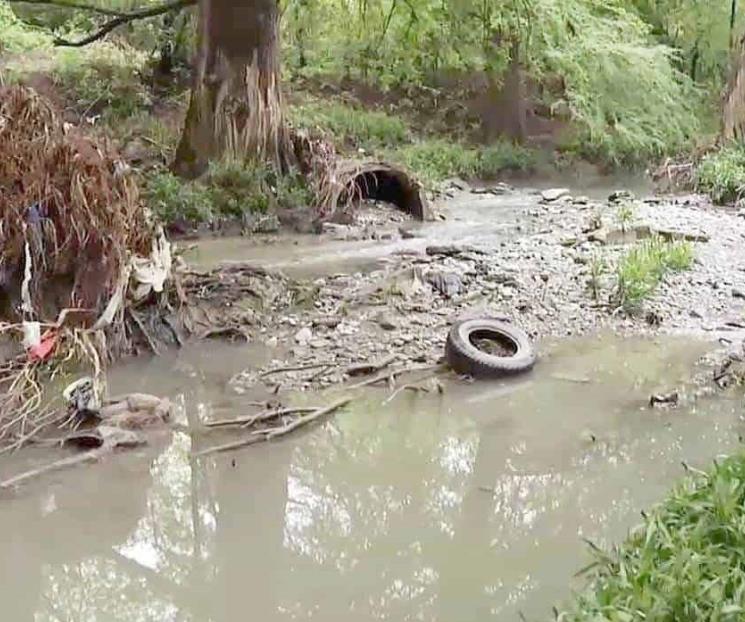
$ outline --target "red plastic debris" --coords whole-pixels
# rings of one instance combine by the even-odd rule
[[[33,362],[46,361],[52,354],[57,344],[58,338],[57,332],[53,331],[47,331],[42,335],[40,343],[28,349],[29,360]]]

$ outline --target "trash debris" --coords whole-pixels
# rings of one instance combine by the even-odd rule
[[[654,394],[650,396],[649,403],[650,407],[664,407],[673,408],[678,406],[679,402],[679,395],[678,391],[674,391],[664,394]]]
[[[85,377],[77,380],[66,387],[63,392],[63,397],[67,405],[70,417],[80,421],[84,421],[100,417],[99,413],[101,406],[100,396],[97,388],[97,384],[93,378],[89,377]]]

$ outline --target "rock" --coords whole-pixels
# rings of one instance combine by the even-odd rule
[[[382,312],[376,316],[375,320],[378,325],[384,330],[390,331],[398,328],[398,324],[387,312]]]
[[[742,290],[737,288],[733,288],[732,291],[732,297],[738,299],[745,299],[745,291]]]
[[[280,226],[280,222],[278,217],[274,214],[267,214],[258,216],[255,218],[251,229],[253,233],[266,234],[279,232]]]
[[[609,202],[614,203],[622,201],[629,201],[634,200],[635,197],[633,193],[627,190],[616,190],[609,195],[608,200]]]
[[[689,315],[693,318],[698,319],[702,319],[704,318],[704,314],[701,310],[697,309],[693,309],[689,311]]]
[[[297,343],[301,345],[307,345],[313,337],[312,330],[308,327],[304,327],[295,334],[294,338]]]
[[[447,245],[431,245],[426,247],[425,251],[427,255],[434,256],[442,255],[451,257],[467,253],[484,254],[483,252],[469,246]]]
[[[412,239],[416,238],[421,237],[418,233],[403,227],[399,227],[399,233],[402,239]]]
[[[567,188],[555,188],[542,191],[540,196],[544,202],[554,202],[564,197],[568,197],[571,191]]]
[[[653,232],[669,241],[676,240],[683,240],[693,242],[698,242],[705,243],[710,240],[709,236],[703,233],[687,232],[665,229],[655,229]]]
[[[575,197],[572,201],[574,205],[587,205],[589,202],[589,198],[586,196],[578,196],[580,197]]]
[[[460,293],[463,289],[463,284],[460,276],[453,272],[445,272],[436,271],[425,274],[425,280],[435,289],[447,298],[449,298]]]

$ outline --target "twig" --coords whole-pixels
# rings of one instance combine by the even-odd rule
[[[254,435],[244,439],[216,446],[194,453],[194,457],[202,457],[222,452],[230,451],[246,447],[255,444],[268,441],[278,437],[286,435],[299,428],[309,424],[345,406],[350,402],[352,398],[345,398],[323,408],[317,408],[310,414],[304,417],[299,418],[284,426],[262,431]]]
[[[386,404],[394,400],[396,396],[402,392],[407,390],[415,392],[420,392],[429,393],[429,389],[411,384],[403,385],[392,392],[390,396],[385,400],[384,400],[383,404]]]
[[[315,364],[310,364],[295,366],[290,366],[277,368],[265,371],[260,374],[258,378],[264,378],[276,374],[280,373],[298,371],[302,371],[310,369],[316,369],[322,367],[328,367],[331,365],[328,363],[313,363]]]
[[[319,409],[315,412],[299,418],[282,427],[273,429],[268,431],[266,436],[266,440],[271,440],[280,436],[284,436],[301,427],[309,424],[345,406],[351,402],[353,398],[344,398],[324,408]]]
[[[58,38],[53,41],[56,46],[69,47],[82,47],[101,39],[118,27],[132,21],[153,17],[176,10],[180,10],[189,6],[196,4],[196,0],[176,0],[171,2],[144,10],[121,14],[107,22],[96,32],[80,40],[74,41]]]
[[[28,480],[50,472],[76,465],[96,461],[111,449],[106,449],[97,449],[81,454],[62,459],[35,469],[30,470],[0,482],[0,489],[5,489],[17,486],[19,484]]]
[[[293,408],[285,408],[270,410],[250,416],[227,419],[222,419],[205,422],[204,427],[210,428],[214,428],[234,426],[248,426],[260,421],[264,421],[288,415],[297,414],[302,414],[316,411],[317,407],[297,407]]]
[[[412,373],[420,371],[435,371],[440,369],[439,365],[432,366],[410,367],[397,369],[364,381],[345,387],[339,387],[343,389],[357,389],[376,384],[380,382],[395,380],[396,377],[406,373]]]

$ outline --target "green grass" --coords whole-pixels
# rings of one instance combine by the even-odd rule
[[[621,546],[608,553],[596,551],[596,562],[592,568],[588,587],[577,596],[573,605],[557,617],[560,622],[628,622],[642,620],[661,622],[739,621],[745,619],[745,456],[740,455],[725,460],[706,473],[696,473],[679,485],[662,504],[653,510]]]
[[[234,161],[224,161],[212,164],[207,175],[198,181],[185,181],[165,170],[152,171],[144,177],[144,196],[151,210],[162,221],[168,223],[180,218],[196,224],[213,221],[218,218],[241,219],[248,214],[268,212],[278,207],[285,208],[301,207],[310,204],[313,197],[302,176],[293,172],[279,177],[268,167],[242,164]]]
[[[341,144],[357,148],[372,149],[395,146],[410,139],[410,128],[401,118],[378,111],[371,111],[335,102],[326,103],[313,101],[289,107],[289,117],[295,127],[318,130],[330,134]]]
[[[468,147],[453,141],[438,139],[431,139],[403,146],[386,154],[390,160],[404,165],[417,175],[426,183],[435,183],[456,176],[468,179],[483,178],[491,178],[506,170],[528,170],[534,163],[534,156],[530,150],[507,142],[501,142],[485,147]]]
[[[53,80],[73,102],[75,110],[85,115],[102,114],[105,121],[117,122],[122,119],[141,113],[143,108],[151,105],[151,97],[140,76],[148,56],[124,44],[120,45],[102,42],[83,49],[66,49],[55,56],[56,64],[51,71]]]
[[[638,244],[620,259],[617,268],[617,281],[616,300],[620,305],[629,310],[637,308],[641,302],[652,294],[666,274],[686,270],[692,265],[694,254],[692,245],[685,241],[677,241],[667,242],[657,235]]]
[[[715,203],[723,204],[733,202],[738,199],[745,189],[745,147],[738,144],[731,144],[724,147],[718,151],[703,158],[696,171],[696,185],[698,190],[708,194]]]

